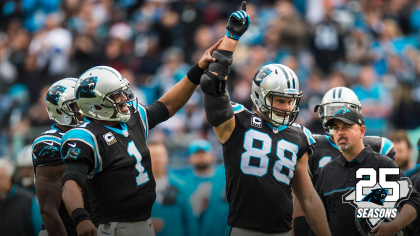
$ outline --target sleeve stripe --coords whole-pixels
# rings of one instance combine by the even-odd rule
[[[96,138],[89,130],[79,128],[75,128],[66,133],[66,134],[63,139],[62,146],[67,142],[72,140],[75,141],[80,141],[85,143],[91,147],[94,152],[95,156],[95,167],[92,174],[91,172],[89,176],[91,178],[92,178],[94,174],[98,173],[102,171],[102,159],[99,152],[98,151],[98,146]],[[65,157],[62,152],[61,154],[64,160],[66,158]]]
[[[306,135],[308,142],[310,145],[314,145],[316,143],[312,136],[311,132],[305,127],[303,127],[305,135]]]
[[[243,105],[239,104],[235,104],[237,105],[232,106],[234,111],[234,115],[235,114],[242,112],[244,109]]]
[[[134,102],[133,102],[137,107],[139,111],[141,119],[142,119],[142,122],[145,129],[145,137],[147,140],[148,134],[148,123],[146,109],[142,106]]]
[[[383,155],[387,155],[394,146],[394,145],[390,140],[386,138],[382,138],[381,148],[380,153]]]

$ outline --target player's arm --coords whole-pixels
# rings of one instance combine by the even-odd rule
[[[204,101],[206,116],[208,121],[214,128],[215,132],[221,143],[225,143],[231,135],[235,127],[235,119],[233,109],[230,103],[229,95],[226,90],[226,82],[232,62],[232,56],[238,43],[239,38],[246,32],[251,22],[249,17],[246,13],[246,3],[243,2],[241,11],[234,12],[229,18],[226,35],[219,47],[212,55],[216,60],[215,62],[211,62],[208,70],[203,75],[201,79],[200,86],[204,94]]]
[[[36,166],[36,175],[35,188],[38,199],[42,220],[45,226],[49,236],[56,236],[67,235],[64,225],[59,215],[59,209],[61,202],[61,182],[62,176],[66,167],[64,163],[63,164],[48,166]]]
[[[325,210],[322,202],[315,190],[310,179],[307,168],[308,160],[308,153],[306,153],[298,160],[294,174],[292,186],[293,190],[301,205],[303,211],[309,224],[316,235],[321,235],[326,236],[331,235],[328,225]]]
[[[69,213],[75,225],[78,235],[89,236],[96,236],[96,229],[91,220],[89,213],[84,208],[84,202],[82,194],[82,189],[87,178],[87,174],[92,172],[93,169],[100,169],[99,163],[95,163],[94,158],[94,151],[91,147],[95,147],[94,137],[87,132],[79,129],[73,129],[66,133],[66,134],[63,138],[61,148],[61,154],[67,166],[62,177],[62,198]]]
[[[371,231],[372,232],[376,232],[375,236],[394,236],[397,232],[405,227],[415,220],[417,215],[416,209],[412,206],[408,204],[405,204],[397,215],[395,219],[388,223],[384,223],[384,222],[380,224]]]
[[[197,64],[193,66],[184,78],[176,84],[159,99],[158,101],[162,102],[167,108],[169,112],[169,116],[171,117],[179,110],[183,107],[192,95],[200,81],[201,76],[208,67],[210,62],[214,62],[216,59],[212,58],[212,54],[222,42],[224,39],[220,39],[218,42],[207,50]]]
[[[43,222],[49,235],[67,235],[64,225],[58,213],[61,202],[61,181],[65,166],[64,162],[62,161],[59,149],[59,142],[62,140],[50,140],[38,141],[44,138],[40,138],[35,141],[32,150],[33,160],[33,164],[36,176],[35,181],[35,190],[38,200],[40,214]]]

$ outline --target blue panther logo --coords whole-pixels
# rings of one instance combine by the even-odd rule
[[[56,152],[58,152],[59,151],[57,147],[53,146],[46,146],[39,152],[39,156],[55,156]]]
[[[379,188],[375,189],[372,189],[370,193],[364,197],[361,201],[364,202],[370,202],[374,203],[378,205],[384,205],[385,199],[388,195],[388,190],[383,188]]]
[[[60,96],[66,89],[64,86],[60,85],[55,85],[49,89],[47,93],[46,100],[55,105],[58,105],[59,98]]]
[[[259,87],[264,78],[268,76],[272,71],[272,70],[266,67],[263,68],[257,72],[253,79],[254,83],[255,82]]]
[[[72,159],[76,159],[81,152],[82,151],[78,148],[69,148],[66,158],[69,157],[74,158]]]
[[[334,114],[334,117],[338,114],[342,113],[343,117],[346,113],[350,113],[350,110],[347,108],[343,108],[339,110]]]
[[[96,94],[92,91],[95,89],[97,81],[97,77],[88,77],[90,78],[83,79],[80,83],[79,87],[77,89],[75,98],[77,99],[82,98],[92,98],[96,97]]]

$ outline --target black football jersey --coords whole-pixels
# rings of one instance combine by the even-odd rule
[[[229,208],[228,225],[230,226],[254,230],[269,233],[280,233],[290,231],[291,229],[293,207],[291,186],[297,161],[307,152],[311,153],[315,142],[309,130],[299,125],[274,127],[253,113],[247,110],[240,104],[232,103],[235,115],[235,127],[228,141],[223,144],[223,151],[226,174],[226,191]]]
[[[85,118],[85,123],[77,128],[71,130],[63,137],[61,153],[66,163],[79,163],[89,167],[85,184],[89,197],[90,213],[93,223],[97,225],[107,222],[130,222],[141,221],[149,219],[151,214],[151,209],[156,197],[155,188],[155,181],[152,172],[150,154],[146,142],[149,127],[147,114],[149,110],[138,104],[139,112],[134,113],[126,123],[119,122],[117,126],[112,127],[97,123]]]
[[[32,147],[33,164],[35,176],[36,179],[36,166],[46,166],[53,165],[64,164],[60,152],[61,141],[63,136],[65,132],[58,128],[55,123],[51,128],[51,130],[46,131],[41,134],[42,135],[35,140]],[[76,228],[73,222],[71,217],[67,211],[63,201],[61,203],[59,210],[59,215],[62,220],[67,233],[70,236],[77,236]],[[41,227],[44,229],[44,225]]]
[[[310,175],[312,179],[313,184],[315,185],[319,175],[321,169],[329,162],[334,158],[340,155],[341,153],[336,144],[331,141],[329,135],[316,135],[312,135],[316,142],[314,154],[308,159],[308,170]],[[388,139],[383,137],[373,136],[366,136],[362,139],[365,146],[369,145],[373,151],[391,158],[394,160],[396,151],[395,151],[393,143]]]

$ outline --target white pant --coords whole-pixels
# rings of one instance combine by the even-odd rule
[[[266,233],[260,232],[253,230],[240,228],[234,227],[231,228],[229,227],[226,229],[231,231],[224,234],[227,236],[292,236],[291,232],[290,231],[285,233]]]
[[[118,222],[115,228],[115,236],[155,236],[155,231],[154,233],[153,225],[151,219],[147,219],[149,220],[134,222]],[[99,229],[98,231],[98,235],[100,235]]]

